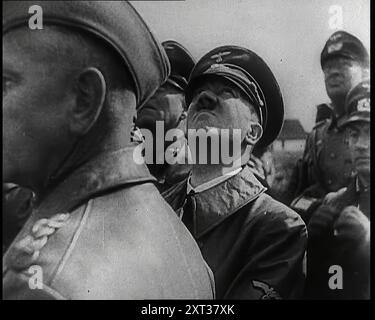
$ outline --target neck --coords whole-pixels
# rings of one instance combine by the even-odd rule
[[[252,147],[247,145],[247,146],[243,147],[241,153],[241,157],[234,159],[229,165],[220,163],[221,164],[196,164],[192,166],[190,183],[194,188],[204,183],[224,175],[237,169],[247,164],[249,160],[252,151]]]
[[[338,118],[344,115],[345,113],[344,104],[345,106],[345,98],[339,97],[335,98],[337,99],[332,100],[332,102],[333,110],[335,114]]]
[[[203,184],[204,183],[214,179],[223,175],[223,170],[224,166],[220,164],[215,164],[217,165],[194,165],[192,168],[191,174],[191,178],[190,182],[193,187],[196,187]]]
[[[199,165],[199,164],[192,166],[190,183],[194,187],[196,187],[214,179],[224,175],[233,171],[243,166],[248,161],[248,157],[247,160],[239,163],[235,162],[232,162],[231,165],[215,164],[209,164],[211,165],[203,164]]]
[[[104,116],[98,119],[98,121],[88,133],[83,137],[77,139],[64,159],[60,160],[60,164],[53,174],[48,176],[43,185],[38,190],[41,198],[58,184],[66,177],[79,167],[102,153],[115,151],[126,147],[132,145],[131,140],[131,117],[124,115],[121,117],[114,117],[109,120]]]

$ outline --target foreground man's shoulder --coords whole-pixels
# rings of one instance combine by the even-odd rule
[[[19,253],[13,252],[9,260],[9,267],[4,279],[7,298],[34,297],[38,299],[58,298],[77,299],[168,299],[212,299],[213,291],[210,276],[199,249],[186,229],[178,219],[171,208],[165,202],[152,184],[143,184],[137,186],[120,189],[92,198],[69,213],[69,218],[53,233],[49,235],[47,240],[39,251],[37,259],[30,261]],[[43,289],[34,291],[28,287],[30,265],[39,266],[41,271],[41,281]],[[29,230],[36,223],[32,220],[24,233],[26,237]],[[19,265],[20,256],[25,261],[24,267]]]
[[[98,246],[104,246],[108,248],[102,254],[108,262],[115,278],[113,284],[131,281],[132,285],[124,293],[134,299],[156,298],[181,299],[185,298],[194,299],[212,299],[211,279],[198,247],[190,234],[178,218],[172,209],[163,199],[153,184],[147,184],[131,187],[108,196],[111,200],[112,204],[111,212],[105,212],[105,208],[110,204],[109,199],[97,199],[98,203],[92,214],[97,217],[95,224],[99,236],[96,242]],[[103,220],[102,213],[108,221],[102,232]],[[123,289],[119,288],[121,294]]]

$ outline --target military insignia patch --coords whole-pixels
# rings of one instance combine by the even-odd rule
[[[212,64],[210,67],[210,69],[215,70],[227,70],[228,68],[222,65],[218,64]]]
[[[359,100],[357,104],[357,111],[360,112],[370,112],[370,99],[366,98]]]
[[[362,83],[362,87],[366,89],[370,89],[370,83],[364,82],[366,83]]]
[[[225,56],[229,55],[232,52],[228,51],[224,51],[226,52],[220,52],[216,54],[211,56],[211,59],[216,59],[217,64],[218,63],[223,61],[222,57]]]
[[[260,299],[263,300],[277,300],[282,299],[280,295],[275,291],[276,290],[267,284],[267,283],[255,280],[252,280],[252,284],[254,288],[261,290],[264,294],[262,295]]]
[[[341,42],[337,42],[339,43],[331,44],[330,47],[329,45],[327,50],[329,54],[333,52],[338,51],[343,47],[343,43]]]

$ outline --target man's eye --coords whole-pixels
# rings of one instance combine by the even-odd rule
[[[349,135],[351,138],[357,138],[358,136],[358,132],[354,130],[350,130]]]
[[[8,78],[3,77],[3,94],[8,91],[11,86],[11,84],[12,84],[10,79]]]
[[[343,60],[341,61],[340,62],[340,66],[343,67],[350,67],[354,64],[349,60]]]
[[[221,95],[229,96],[233,97],[237,97],[236,96],[235,91],[230,88],[223,88],[220,92]]]
[[[11,78],[4,76],[3,77],[3,94],[7,92],[15,83]]]

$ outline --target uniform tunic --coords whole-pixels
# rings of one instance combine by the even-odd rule
[[[181,299],[212,299],[214,287],[209,269],[204,261],[194,240],[169,206],[163,199],[153,184],[154,180],[145,165],[136,165],[133,161],[134,147],[129,147],[115,152],[103,154],[81,166],[54,187],[35,209],[23,228],[3,258],[3,298],[8,299]],[[30,287],[30,281],[38,270],[42,271],[40,280],[43,286]]]
[[[301,297],[304,284],[303,261],[305,253],[307,238],[305,225],[299,216],[293,211],[264,193],[266,189],[256,178],[249,167],[245,166],[242,171],[217,185],[204,191],[187,195],[187,180],[166,191],[163,195],[180,216],[197,241],[204,257],[214,273],[218,299],[263,299],[296,298]]]
[[[291,186],[294,190],[296,196],[300,195],[304,193],[309,196],[320,198],[324,197],[327,193],[336,191],[343,187],[347,186],[354,174],[354,170],[344,128],[340,128],[337,124],[337,120],[333,116],[329,119],[325,119],[317,124],[307,138],[304,154],[292,179]]]

